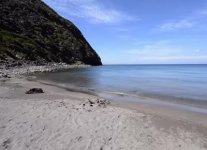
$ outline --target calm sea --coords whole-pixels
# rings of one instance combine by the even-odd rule
[[[172,103],[189,104],[195,106],[203,107],[207,108],[207,65],[103,65],[105,66],[76,69],[72,69],[66,72],[62,72],[42,74],[40,79],[49,80],[70,87],[71,85],[78,89],[82,89],[93,92],[103,97],[108,98],[119,101],[127,101],[136,102],[140,100],[155,99]]]

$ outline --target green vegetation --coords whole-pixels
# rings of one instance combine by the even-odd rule
[[[16,61],[20,60],[22,61],[53,62],[64,62],[70,64],[77,62],[81,62],[86,64],[97,65],[101,65],[101,61],[99,57],[82,35],[80,31],[76,28],[74,24],[67,20],[61,17],[40,0],[0,0],[0,14],[1,12],[0,21],[0,60],[11,61]]]

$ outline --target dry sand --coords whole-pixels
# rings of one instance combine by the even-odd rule
[[[88,103],[88,99],[95,101],[98,97],[82,93],[66,91],[66,90],[52,86],[42,84],[36,81],[29,81],[23,78],[15,78],[7,79],[5,80],[1,79],[0,84],[0,150],[86,150],[151,150],[207,150],[207,140],[205,135],[198,131],[199,126],[194,126],[188,122],[182,123],[182,122],[166,118],[163,121],[162,116],[154,115],[146,111],[124,108],[112,105],[100,106],[96,103],[92,106]],[[41,94],[33,94],[29,95],[24,93],[29,89],[34,87],[42,88],[45,93]],[[207,126],[201,126],[203,132],[207,128]],[[165,124],[166,128],[158,125],[160,124]]]

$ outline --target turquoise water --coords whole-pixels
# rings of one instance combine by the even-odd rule
[[[41,78],[53,81],[59,83],[67,85],[72,85],[78,88],[80,88],[95,92],[103,96],[106,92],[105,96],[110,95],[110,98],[122,101],[131,101],[135,102],[138,101],[138,98],[152,98],[170,102],[179,103],[186,103],[194,105],[203,106],[203,105],[207,106],[207,65],[104,65],[106,66],[95,67],[76,69],[72,69],[65,72],[49,73],[41,75]]]

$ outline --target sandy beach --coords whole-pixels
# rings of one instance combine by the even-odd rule
[[[111,102],[111,104],[102,104],[98,103],[99,97],[84,93],[66,90],[61,88],[44,84],[38,81],[29,81],[24,76],[12,75],[12,78],[1,78],[0,85],[0,150],[8,150],[64,150],[116,150],[120,149],[127,150],[199,150],[207,150],[207,138],[206,134],[207,124],[201,124],[194,120],[197,117],[178,118],[175,117],[183,114],[177,113],[160,108],[154,109],[147,108],[143,106],[124,106]],[[35,87],[43,89],[44,93],[40,94],[25,94],[29,89]],[[163,111],[157,111],[161,109]]]

